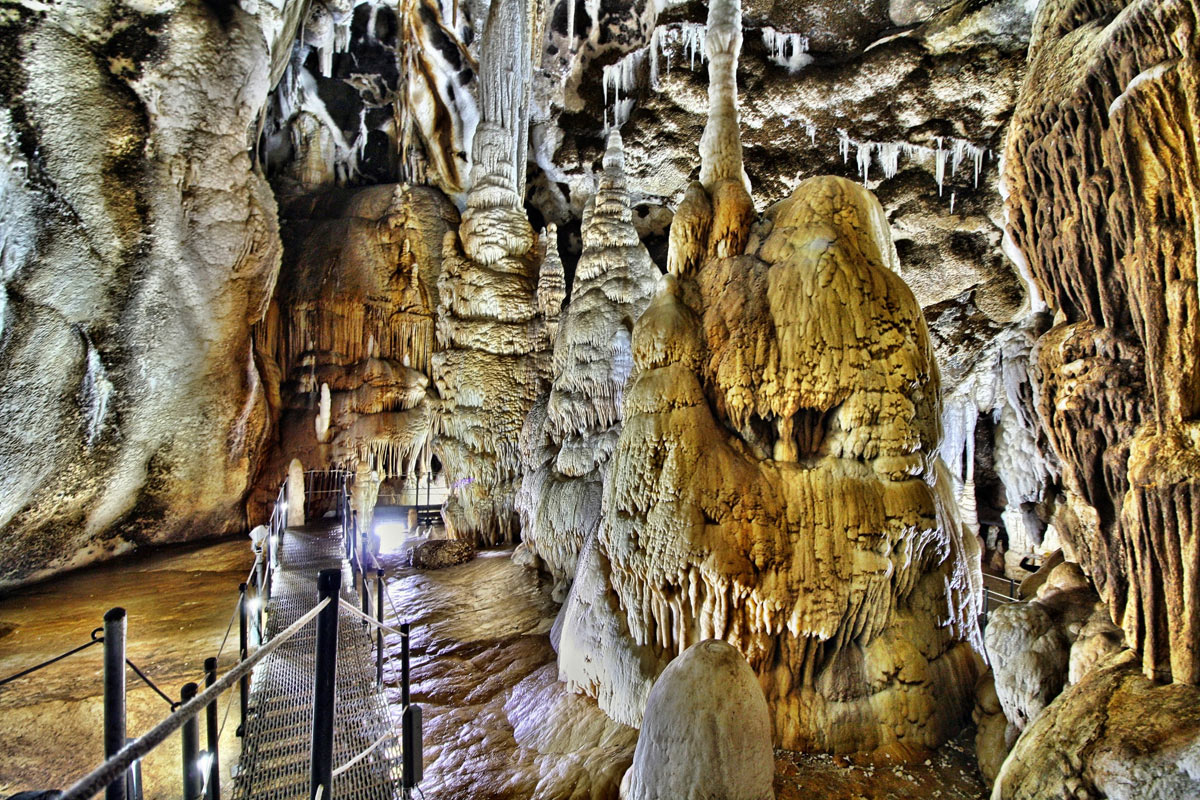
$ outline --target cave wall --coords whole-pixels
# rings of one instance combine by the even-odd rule
[[[264,311],[276,278],[280,249],[274,198],[265,180],[253,169],[248,143],[275,64],[289,53],[303,3],[259,4],[253,14],[236,5],[183,4],[155,14],[118,2],[69,2],[50,5],[14,4],[0,12],[0,255],[0,407],[8,420],[1,433],[0,540],[9,554],[0,570],[0,585],[22,581],[141,545],[223,534],[245,526],[242,501],[269,425],[262,380],[252,352],[250,328]]]
[[[1062,464],[1071,520],[1064,528],[1072,553],[1097,586],[1150,679],[1200,682],[1200,655],[1195,647],[1200,611],[1195,599],[1200,583],[1194,529],[1199,509],[1195,486],[1200,460],[1196,444],[1198,396],[1196,246],[1198,226],[1197,68],[1197,8],[1192,2],[1043,2],[1033,27],[1029,70],[1014,117],[1006,154],[1007,214],[1015,247],[1055,316],[1056,325],[1039,339],[1035,353],[1039,416]]]

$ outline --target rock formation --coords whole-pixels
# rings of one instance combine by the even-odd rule
[[[256,329],[259,363],[264,364],[268,394],[279,418],[277,449],[260,476],[258,500],[270,503],[279,478],[277,465],[297,455],[314,470],[337,466],[353,471],[361,463],[380,480],[426,473],[430,468],[434,400],[430,387],[438,277],[442,270],[442,238],[459,222],[457,212],[441,193],[426,187],[387,184],[356,190],[334,190],[288,198],[282,206],[284,251],[282,278],[266,319]]]
[[[1029,68],[1009,137],[1006,164],[1008,226],[1018,255],[1059,322],[1039,340],[1036,355],[1040,417],[1062,465],[1070,512],[1063,533],[1067,545],[1109,605],[1111,614],[1141,658],[1147,678],[1200,683],[1200,652],[1195,645],[1200,626],[1200,571],[1194,546],[1200,454],[1195,443],[1200,361],[1196,357],[1197,273],[1196,147],[1197,8],[1186,0],[1139,0],[1127,3],[1042,2],[1033,27]]]
[[[525,422],[522,439],[525,473],[517,504],[521,514],[524,543],[554,578],[556,599],[562,601],[575,572],[578,555],[585,540],[594,535],[600,520],[602,486],[620,429],[624,387],[632,369],[631,334],[633,324],[648,304],[659,274],[632,224],[628,193],[625,188],[620,133],[610,132],[603,177],[583,228],[584,249],[575,273],[571,303],[563,315],[554,343],[554,380],[545,406],[536,406]],[[545,292],[557,298],[552,286],[539,286],[539,299]],[[547,263],[554,264],[548,252]]]
[[[1024,733],[1005,762],[996,781],[993,797],[1016,800],[1047,800],[1064,797],[1099,797],[1127,800],[1194,797],[1200,792],[1197,766],[1200,761],[1200,689],[1182,684],[1157,685],[1139,673],[1139,658],[1130,650],[1102,662],[1078,683],[1065,691]]]
[[[708,237],[672,236],[671,265],[702,264],[694,275],[669,276],[633,331],[635,376],[626,395],[624,425],[612,460],[599,533],[582,553],[563,627],[559,667],[570,685],[596,697],[610,716],[629,725],[640,722],[650,686],[667,663],[696,641],[721,637],[739,649],[757,673],[770,706],[776,743],[788,748],[889,753],[906,758],[940,743],[961,725],[977,675],[972,645],[979,586],[974,540],[964,538],[936,460],[940,417],[938,380],[919,306],[891,268],[898,264],[881,207],[867,191],[838,178],[811,179],[752,228],[753,207],[741,178],[736,125],[715,124],[701,151],[709,184],[688,191],[696,200],[676,216],[688,232],[708,230]],[[727,31],[715,22],[736,18],[736,4],[711,4],[708,50],[717,83],[731,88]],[[737,105],[725,98],[717,106],[725,116]]]
[[[402,181],[436,186],[458,202],[462,198],[477,113],[473,93],[475,61],[463,41],[472,37],[472,27],[466,13],[444,13],[436,0],[313,0],[292,48],[272,76],[273,93],[262,116],[258,152],[274,184],[290,191],[319,191],[341,186]]]
[[[633,762],[622,781],[621,800],[654,800],[667,797],[688,800],[717,797],[729,800],[773,800],[774,764],[770,721],[766,703],[753,671],[735,648],[720,640],[708,640],[691,646],[665,669],[650,695]]]
[[[458,236],[446,236],[439,300],[437,338],[442,349],[433,359],[434,380],[441,399],[439,436],[435,447],[454,489],[442,512],[452,536],[485,545],[516,541],[519,526],[513,502],[521,478],[520,431],[528,411],[543,390],[548,376],[546,320],[539,312],[536,288],[542,254],[523,208],[527,140],[530,62],[527,6],[522,0],[503,0],[492,5],[481,57],[480,94],[481,119],[474,139],[470,189]]]
[[[189,3],[150,13],[137,4],[58,3],[10,3],[0,14],[0,350],[0,406],[7,420],[0,438],[0,459],[7,465],[0,480],[0,541],[9,555],[0,571],[0,585],[23,581],[143,545],[245,530],[242,498],[258,465],[269,424],[262,377],[253,357],[249,327],[262,316],[276,279],[280,252],[274,200],[266,181],[252,169],[246,143],[269,90],[272,64],[290,49],[300,5],[246,4],[220,16],[209,3]]]

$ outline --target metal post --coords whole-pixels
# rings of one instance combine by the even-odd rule
[[[422,734],[422,715],[420,707],[411,705],[409,687],[410,680],[409,659],[409,623],[401,623],[402,640],[401,655],[402,677],[402,786],[405,790],[405,797],[410,796],[407,790],[417,786],[423,777]]]
[[[207,750],[211,757],[211,762],[207,786],[207,800],[220,800],[219,731],[217,698],[214,698],[206,708],[206,720]],[[206,659],[204,664],[206,688],[211,687],[217,679],[217,658],[211,657]]]
[[[384,622],[384,569],[377,569],[376,602],[377,620],[380,626],[376,628],[377,646],[377,684],[381,686],[383,677],[383,648],[384,636],[382,626]]]
[[[199,748],[199,728],[198,719],[194,716],[184,722],[181,733],[182,747],[183,791],[184,800],[200,800],[203,793],[203,776],[198,762]],[[182,687],[181,700],[184,704],[196,696],[198,688],[197,683],[189,682]]]
[[[310,756],[311,774],[309,798],[316,797],[318,790],[322,790],[322,800],[332,800],[333,743],[337,649],[338,601],[341,579],[341,569],[323,569],[318,576],[318,600],[330,599],[328,605],[318,614],[317,621],[313,721]]]
[[[239,604],[239,630],[240,660],[245,660],[248,656],[248,641],[247,584],[242,582],[239,586],[240,597]],[[237,731],[238,736],[244,736],[248,712],[249,674],[242,676],[239,680],[239,688],[241,721]]]
[[[256,589],[256,594],[262,599],[267,585],[267,578],[265,558],[265,548],[260,547],[255,553],[257,562]],[[262,608],[266,603],[261,601],[259,612],[259,620],[260,640],[261,638],[262,622],[261,618],[262,612]]]
[[[125,660],[127,621],[126,610],[117,606],[109,610],[104,616],[103,671],[104,693],[104,738],[105,758],[110,758],[122,748],[126,741],[126,699]],[[126,776],[122,775],[119,779],[113,781],[106,789],[105,800],[126,800]]]
[[[409,647],[409,622],[404,622],[400,624],[401,638],[401,665],[402,673],[401,678],[402,682],[401,693],[402,708],[407,707],[410,703],[410,688],[409,684],[410,676]]]
[[[126,794],[127,800],[143,800],[143,785],[141,767],[141,760],[139,759],[132,764],[127,771],[126,776]],[[132,743],[135,739],[128,739],[126,744]]]
[[[367,566],[364,558],[364,562],[361,566],[360,572],[361,600],[362,612],[364,616],[370,617],[370,610],[369,606],[370,594]],[[364,627],[369,624],[365,618],[361,623]]]

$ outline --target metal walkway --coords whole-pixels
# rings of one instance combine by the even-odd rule
[[[268,656],[254,671],[240,759],[235,778],[234,800],[307,800],[310,778],[310,745],[312,734],[316,626],[311,624]],[[336,682],[333,798],[323,800],[389,800],[402,796],[400,737],[393,730],[385,698],[375,681],[376,672],[369,629],[345,609],[339,607]],[[342,568],[342,597],[354,604],[354,581],[344,554],[342,531],[336,525],[330,528],[285,529],[279,551],[279,564],[274,573],[266,635],[268,641],[317,604],[317,574],[321,569]],[[339,774],[337,770],[379,742],[373,750]]]

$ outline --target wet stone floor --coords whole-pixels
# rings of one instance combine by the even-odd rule
[[[249,539],[240,538],[215,544],[168,548],[146,557],[132,557],[75,572],[16,591],[0,599],[0,680],[88,641],[92,630],[102,625],[105,612],[117,605],[127,610],[127,657],[166,693],[176,700],[183,685],[191,680],[203,685],[203,661],[217,654],[238,601],[238,584],[246,579],[253,560]],[[102,645],[95,645],[33,674],[0,687],[0,798],[23,790],[64,789],[103,761]],[[180,737],[175,734],[149,755],[142,764],[145,799],[181,797],[182,770]],[[168,704],[130,671],[127,675],[127,733],[131,738],[143,734],[171,712]],[[226,692],[217,707],[223,719],[229,710],[221,741],[224,795],[233,787],[228,770],[238,749],[235,731],[238,724],[237,692]],[[222,673],[237,661],[238,630],[235,622],[218,665]],[[205,746],[205,732],[201,721],[201,748]]]
[[[589,699],[570,694],[559,681],[548,634],[558,609],[530,572],[511,562],[509,550],[486,551],[467,564],[426,573],[399,565],[399,556],[386,556],[390,621],[395,613],[412,624],[412,698],[424,711],[424,797],[445,800],[518,798],[613,799],[636,744],[636,731],[609,720]],[[84,570],[0,597],[0,679],[84,642],[109,608],[123,605],[129,613],[128,657],[174,697],[186,681],[201,681],[202,661],[218,651],[252,558],[246,539],[171,550]],[[95,646],[24,679],[0,687],[0,799],[20,790],[64,787],[102,761],[101,647]],[[921,765],[856,764],[830,756],[776,752],[776,789],[778,800],[806,798],[890,800],[980,800],[988,795],[975,767],[969,731]],[[180,796],[180,737],[172,737],[143,763],[147,800]],[[129,736],[141,734],[169,713],[166,703],[130,673],[129,678]],[[235,691],[222,697],[221,716],[232,702],[222,738],[223,796],[230,797],[229,769],[237,755]],[[385,683],[397,728],[400,715],[400,642],[390,633],[385,639]],[[234,626],[219,665],[222,673],[236,660],[237,630]]]

